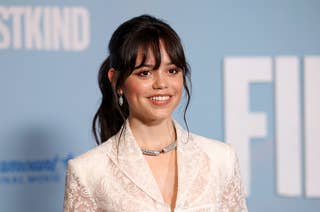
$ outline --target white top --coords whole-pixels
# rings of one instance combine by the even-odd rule
[[[121,137],[119,133],[107,141],[91,150],[73,159],[68,161],[64,207],[64,211],[110,211],[149,212],[156,211],[167,212],[171,211],[170,206],[165,202],[155,179],[131,131],[128,120]],[[175,122],[175,126],[177,134],[178,187],[175,211],[199,212],[204,211],[247,211],[244,191],[241,182],[238,160],[234,150],[229,144],[206,138],[187,132]],[[118,150],[117,145],[119,141]]]

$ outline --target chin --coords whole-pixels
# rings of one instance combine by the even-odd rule
[[[172,115],[172,113],[153,113],[149,115],[144,115],[144,118],[142,118],[148,122],[160,123],[161,122],[166,120],[171,119]]]

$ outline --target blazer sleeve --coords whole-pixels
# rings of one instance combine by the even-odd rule
[[[221,203],[223,211],[234,212],[247,212],[248,210],[246,204],[246,197],[242,183],[240,173],[238,158],[233,147],[229,144],[229,155],[231,166],[230,164],[231,169],[230,174],[223,189],[222,194]]]
[[[90,212],[97,211],[97,207],[95,202],[92,196],[86,186],[84,186],[82,182],[80,180],[80,174],[76,171],[75,167],[72,162],[72,160],[69,160],[66,173],[66,178],[65,191],[64,200],[63,211],[66,212],[71,212],[75,211],[80,212]]]

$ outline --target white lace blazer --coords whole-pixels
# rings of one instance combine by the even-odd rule
[[[90,212],[95,211],[125,212],[151,212],[155,211],[166,212],[171,211],[170,205],[165,202],[149,166],[133,136],[128,122],[124,131],[119,139],[120,132],[104,143],[86,153],[68,161],[64,205],[64,211]],[[230,212],[247,211],[245,196],[241,182],[237,157],[234,150],[230,145],[193,134],[187,132],[175,123],[177,136],[178,187],[175,211],[195,212],[212,211],[226,211]],[[120,142],[117,151],[117,141]]]

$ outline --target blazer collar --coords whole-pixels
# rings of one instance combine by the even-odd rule
[[[121,130],[111,139],[112,145],[112,150],[106,152],[111,159],[128,178],[141,189],[149,195],[150,197],[159,202],[164,203],[162,195],[155,179],[148,164],[143,155],[132,133],[128,119],[123,126],[124,127],[121,134]],[[192,136],[187,132],[174,120],[174,125],[176,129],[177,137],[177,152],[178,174],[178,190],[176,206],[182,206],[185,202],[191,186],[195,186],[194,183],[200,172],[201,164],[208,159],[207,155],[203,152],[193,140]],[[118,150],[116,149],[118,144]]]

